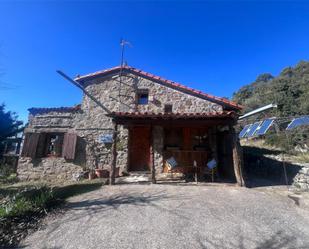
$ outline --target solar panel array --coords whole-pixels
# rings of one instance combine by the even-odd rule
[[[270,118],[262,121],[256,122],[255,123],[246,125],[239,134],[239,138],[245,138],[263,135],[268,131],[273,124],[275,119],[276,118]],[[291,130],[300,126],[307,125],[309,125],[309,116],[301,116],[303,117],[294,118],[289,124],[286,129],[287,130]]]
[[[289,124],[286,129],[286,130],[290,130],[303,125],[309,125],[309,116],[305,116],[301,117],[293,119],[291,123],[289,123]]]
[[[261,122],[260,121],[255,123],[250,127],[250,129],[247,133],[246,137],[250,137],[254,136],[255,133],[259,126],[260,126]]]
[[[262,135],[266,134],[266,133],[269,129],[273,123],[274,121],[274,119],[267,119],[263,121],[263,122],[256,132],[255,135]]]
[[[243,138],[247,133],[251,126],[251,124],[248,125],[247,124],[239,134],[239,138]]]
[[[270,118],[263,121],[260,121],[253,124],[246,125],[243,129],[239,134],[239,138],[243,138],[248,137],[258,136],[266,134],[266,133],[272,125],[274,121],[274,118]]]

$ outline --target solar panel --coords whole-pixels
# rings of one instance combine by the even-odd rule
[[[243,128],[239,134],[239,138],[243,138],[247,133],[251,125],[250,123],[249,125],[247,125]]]
[[[264,120],[262,124],[259,127],[255,133],[255,135],[264,135],[269,129],[273,123],[274,121],[274,119],[267,119],[265,120]]]
[[[261,121],[254,123],[250,128],[249,130],[245,136],[246,137],[251,137],[253,136],[260,125],[261,123]]]
[[[287,126],[286,130],[290,130],[299,126],[305,125],[309,125],[309,116],[304,116],[302,117],[301,117],[293,119],[291,123]]]

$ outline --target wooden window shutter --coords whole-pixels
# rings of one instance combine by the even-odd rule
[[[73,133],[66,133],[64,136],[63,144],[62,155],[65,159],[73,160],[75,157],[76,146],[77,140],[77,134]]]
[[[25,136],[25,138],[23,146],[22,153],[21,155],[24,157],[29,157],[34,158],[36,157],[36,153],[39,139],[40,135],[40,133],[26,133]]]

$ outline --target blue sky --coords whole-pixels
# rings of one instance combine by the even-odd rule
[[[88,73],[115,66],[120,64],[120,37],[124,38],[132,43],[133,47],[126,50],[125,58],[130,65],[215,95],[231,97],[233,92],[243,85],[254,81],[258,74],[268,72],[276,75],[285,67],[295,64],[301,60],[309,60],[309,2],[282,1],[268,2],[243,1],[239,2],[227,1],[188,2],[164,1],[156,2],[114,2],[52,1],[48,2],[14,1],[6,2],[0,1],[0,67],[4,73],[0,77],[0,102],[5,102],[10,110],[16,111],[23,120],[27,120],[27,108],[35,107],[71,106],[81,101],[81,92],[58,75],[54,70],[61,69],[71,76]]]

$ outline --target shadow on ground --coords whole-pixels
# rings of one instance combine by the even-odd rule
[[[84,182],[72,184],[71,185],[59,186],[53,188],[54,197],[60,199],[65,199],[72,196],[81,194],[96,190],[102,187],[104,184],[104,183],[100,181],[98,182]]]
[[[57,241],[59,238],[58,226],[64,226],[63,231],[70,227],[72,228],[71,232],[74,233],[84,234],[88,231],[87,224],[91,224],[91,227],[98,227],[108,216],[108,220],[115,219],[121,219],[122,215],[128,215],[127,212],[131,207],[154,207],[163,213],[168,212],[180,219],[186,219],[186,224],[193,218],[186,214],[180,207],[182,204],[181,200],[192,200],[190,192],[171,194],[165,190],[160,189],[160,191],[150,192],[140,189],[139,191],[128,188],[119,189],[115,186],[111,188],[116,188],[116,193],[110,190],[111,187],[105,186],[98,192],[86,194],[81,197],[78,196],[71,199],[67,206],[68,215],[51,222],[46,229],[45,235],[40,235],[40,240],[45,241]],[[240,227],[239,233],[227,237],[223,237],[219,230],[212,239],[202,236],[203,232],[192,235],[192,243],[198,248],[237,248],[244,249],[248,248],[261,249],[277,249],[285,248],[289,249],[296,248],[309,248],[309,244],[305,246],[299,246],[298,242],[298,238],[293,236],[287,232],[283,231],[273,231],[271,235],[262,237],[263,239],[258,241],[254,238],[261,238],[261,233],[265,232],[264,227],[257,227],[256,232],[259,236],[250,237],[242,236],[243,232]],[[161,203],[168,200],[177,200],[173,206],[168,208]],[[63,247],[59,246],[57,247],[45,247],[50,248],[59,249]],[[117,212],[107,212],[114,209]],[[74,223],[77,219],[80,222]],[[81,226],[76,226],[76,224],[81,224]],[[85,223],[85,228],[82,227]]]
[[[280,151],[273,151],[263,148],[251,147],[247,146],[243,146],[244,156],[244,168],[248,187],[276,186],[277,185],[286,185],[286,180],[284,171],[283,162],[277,160],[273,158],[266,157],[266,155],[277,155],[281,153]],[[289,186],[293,183],[293,179],[300,170],[301,166],[286,162],[285,164],[287,176],[287,182]]]
[[[286,233],[282,231],[278,231],[278,232],[262,241],[255,241],[251,239],[246,238],[240,235],[238,241],[234,243],[229,240],[227,241],[221,238],[219,238],[212,240],[203,241],[197,237],[197,241],[201,249],[216,248],[226,248],[245,249],[249,248],[260,249],[283,249],[281,248],[288,249],[306,249],[309,247],[309,243],[303,246],[299,246],[297,242],[297,238]]]

